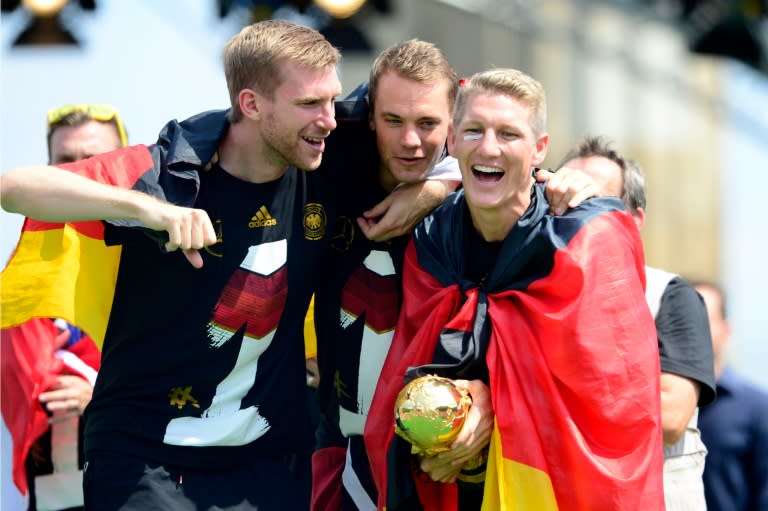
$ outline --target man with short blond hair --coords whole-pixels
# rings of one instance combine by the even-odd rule
[[[313,458],[315,480],[313,509],[372,509],[378,497],[371,476],[362,436],[380,369],[392,339],[402,296],[400,279],[404,250],[409,238],[406,231],[385,242],[376,232],[380,206],[402,191],[424,181],[439,188],[441,183],[452,191],[461,179],[454,159],[446,156],[446,142],[459,83],[457,75],[440,48],[429,42],[414,38],[383,49],[372,65],[369,80],[336,106],[339,127],[331,136],[330,147],[323,168],[351,168],[350,179],[340,184],[340,193],[349,198],[338,232],[334,236],[317,292],[315,320],[317,327],[321,374],[318,395],[326,414],[318,433],[318,451]],[[460,382],[471,389],[475,401],[466,432],[455,439],[451,452],[444,454],[456,471],[486,445],[491,423],[489,397],[482,381]],[[577,180],[555,195],[558,201],[581,200],[589,194],[589,183]],[[424,460],[422,469],[432,473],[431,460]],[[440,465],[434,477],[447,469]]]
[[[273,95],[278,87],[288,79],[284,62],[290,62],[294,66],[307,69],[322,70],[336,67],[340,58],[338,50],[332,47],[320,33],[298,24],[292,24],[279,20],[250,25],[242,29],[240,33],[229,40],[225,46],[223,57],[225,75],[229,91],[231,107],[230,122],[236,123],[244,117],[239,98],[242,91],[252,89],[270,99],[274,99]]]

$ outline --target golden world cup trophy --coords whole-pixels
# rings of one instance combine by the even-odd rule
[[[395,433],[412,445],[410,453],[431,456],[450,449],[451,444],[458,435],[465,421],[472,402],[471,396],[467,390],[457,387],[450,379],[433,375],[427,375],[415,379],[405,385],[396,398],[395,407]],[[458,477],[459,483],[482,484],[485,478],[486,465],[488,453],[487,447],[472,459],[464,464]]]
[[[412,444],[411,453],[418,454],[433,455],[446,450],[457,436],[463,425],[472,401],[468,392],[455,386],[450,379],[432,375],[427,375],[415,379],[405,385],[398,395],[395,404],[395,433]]]

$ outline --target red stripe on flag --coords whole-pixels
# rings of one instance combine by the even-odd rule
[[[68,224],[78,232],[93,239],[104,240],[104,224],[100,221],[89,221],[85,222],[75,222]],[[54,230],[63,228],[65,224],[61,223],[53,223],[41,221],[30,218],[26,218],[24,223],[23,230],[30,232],[37,232]]]
[[[119,149],[110,153],[95,156],[79,162],[55,165],[58,167],[102,183],[127,188],[133,188],[147,171],[153,167],[152,157],[146,146],[138,145]],[[104,238],[104,226],[102,221],[93,221],[71,222],[70,226],[80,233],[91,238],[100,240]],[[32,232],[53,230],[63,228],[64,224],[56,222],[46,222],[26,217],[22,231]]]
[[[77,162],[57,165],[57,167],[68,170],[102,183],[130,189],[136,185],[147,171],[153,168],[153,159],[147,147],[143,145],[136,145],[97,155],[87,159]]]

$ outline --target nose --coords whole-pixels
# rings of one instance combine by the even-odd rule
[[[317,124],[321,127],[326,130],[331,131],[335,129],[337,125],[335,118],[335,112],[334,101],[330,101],[327,105],[323,107],[318,117]]]
[[[484,155],[491,156],[497,156],[500,152],[500,148],[497,140],[495,134],[491,131],[485,131],[482,135],[478,148],[478,152]]]
[[[412,148],[419,147],[421,144],[421,140],[417,131],[414,127],[404,126],[401,138],[401,143],[403,147]]]

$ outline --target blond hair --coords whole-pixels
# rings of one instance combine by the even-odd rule
[[[487,92],[506,95],[521,101],[531,110],[531,128],[536,138],[546,132],[546,96],[543,86],[537,81],[528,75],[518,70],[499,68],[476,73],[460,88],[454,114],[454,125],[459,125],[464,115],[467,102],[470,97],[477,94]]]
[[[239,93],[244,89],[250,88],[270,98],[282,82],[283,78],[280,73],[280,64],[287,60],[299,66],[311,69],[320,69],[337,65],[341,54],[317,31],[308,27],[283,20],[274,19],[255,23],[244,28],[227,42],[223,55],[225,73],[231,104],[230,121],[234,123],[242,119],[242,113],[239,107]]]
[[[432,83],[444,79],[449,83],[449,104],[452,108],[456,98],[458,87],[458,79],[455,71],[441,50],[432,43],[416,39],[412,39],[391,47],[381,52],[374,62],[370,73],[369,84],[369,97],[370,111],[374,111],[376,94],[381,76],[387,72],[393,71],[404,78],[421,83]]]

